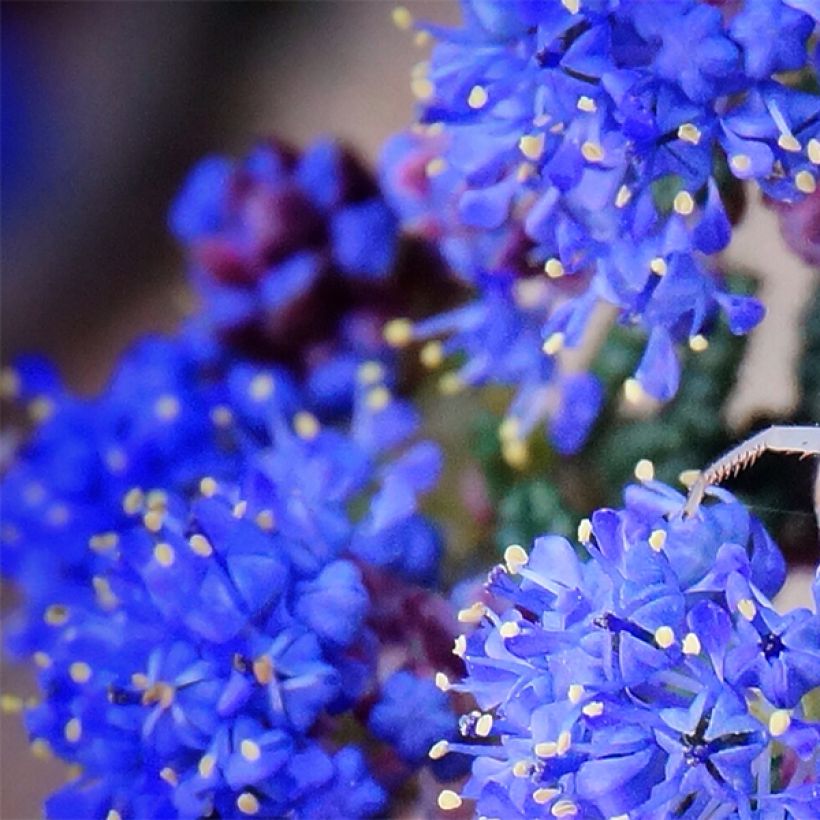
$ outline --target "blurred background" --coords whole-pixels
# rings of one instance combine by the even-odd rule
[[[337,134],[373,160],[383,139],[412,120],[409,68],[426,56],[409,35],[392,26],[390,0],[314,2],[64,2],[2,2],[2,244],[2,309],[0,335],[4,363],[22,351],[39,350],[55,359],[72,387],[85,392],[99,388],[119,351],[140,332],[172,329],[184,308],[184,269],[165,224],[168,205],[191,166],[206,153],[241,154],[260,136],[273,133],[299,144],[323,132]],[[795,401],[794,360],[800,346],[799,319],[818,275],[785,249],[773,214],[751,203],[747,222],[728,254],[733,265],[762,275],[761,294],[771,313],[754,336],[729,410],[732,423],[742,425],[754,416],[786,414]],[[42,797],[60,783],[65,773],[56,763],[44,764],[30,757],[18,716],[9,715],[0,722],[0,818],[40,817]],[[404,2],[414,16],[449,23],[458,19],[455,0]],[[27,672],[5,665],[0,676],[0,692],[33,693]]]

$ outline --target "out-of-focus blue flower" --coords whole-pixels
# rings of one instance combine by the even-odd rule
[[[453,809],[469,798],[480,815],[512,817],[577,816],[596,820],[615,817],[761,817],[787,810],[795,817],[809,816],[817,803],[815,759],[820,725],[805,713],[803,699],[817,684],[818,614],[800,610],[779,617],[768,602],[784,579],[784,561],[758,522],[724,490],[691,519],[682,518],[683,497],[666,486],[651,481],[628,488],[623,510],[601,509],[580,525],[578,546],[553,535],[537,539],[530,553],[514,544],[488,578],[489,602],[464,609],[459,619],[478,624],[476,631],[458,639],[455,650],[467,663],[467,679],[453,688],[473,694],[478,708],[462,717],[460,743],[445,738],[430,749],[433,759],[452,749],[473,756],[472,775],[460,794],[445,789],[438,801],[443,809]]]
[[[409,228],[438,241],[449,262],[484,295],[491,271],[543,278],[549,292],[540,308],[541,342],[554,349],[556,332],[567,348],[578,344],[595,303],[611,303],[623,322],[643,327],[651,342],[636,376],[643,389],[658,400],[668,400],[677,389],[675,345],[707,332],[721,310],[734,333],[745,333],[761,319],[763,310],[755,299],[729,296],[711,257],[729,243],[731,229],[717,185],[721,165],[740,180],[755,179],[772,198],[798,201],[815,190],[820,150],[820,98],[789,86],[783,73],[805,68],[817,10],[813,4],[749,0],[723,12],[697,0],[605,2],[463,0],[463,25],[455,30],[419,24],[438,39],[430,60],[414,69],[412,86],[420,100],[420,124],[389,142],[383,155],[382,181],[389,198]],[[527,335],[530,323],[519,316],[514,337]],[[553,388],[556,374],[550,367],[542,381]]]

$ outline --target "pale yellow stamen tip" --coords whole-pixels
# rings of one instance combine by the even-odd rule
[[[206,497],[211,497],[216,494],[218,487],[217,482],[211,477],[203,477],[199,484],[199,490],[202,495]]]
[[[656,552],[660,552],[663,548],[666,542],[667,537],[667,533],[663,530],[658,529],[653,531],[648,538],[648,542],[651,548]]]
[[[545,263],[544,268],[545,272],[549,278],[556,279],[562,277],[565,273],[565,269],[561,261],[556,258],[550,258]]]
[[[502,455],[506,463],[514,469],[524,469],[529,462],[529,450],[527,444],[522,441],[512,441],[504,443],[502,450]]]
[[[688,343],[691,350],[696,353],[701,353],[708,349],[709,345],[708,339],[700,333],[690,337]]]
[[[106,578],[99,576],[93,576],[92,583],[99,605],[104,608],[109,609],[113,608],[117,605],[118,600],[111,588],[110,582]]]
[[[513,765],[512,770],[514,777],[521,778],[528,777],[532,770],[532,765],[529,761],[519,760]]]
[[[398,348],[405,347],[411,342],[413,334],[413,326],[411,321],[406,318],[397,318],[386,323],[383,329],[383,335],[385,340],[390,346]]]
[[[562,5],[572,14],[577,14],[581,7],[581,0],[561,0]]]
[[[384,368],[378,361],[367,361],[360,365],[357,372],[357,377],[360,383],[364,385],[372,385],[381,381],[384,377]]]
[[[392,10],[391,15],[392,21],[395,26],[401,30],[409,30],[413,24],[413,17],[407,8],[402,6],[397,6]]]
[[[643,403],[647,398],[647,394],[638,380],[634,378],[629,378],[624,381],[623,388],[625,400],[630,404],[635,405]]]
[[[595,163],[601,162],[604,157],[604,152],[602,147],[600,144],[590,141],[588,141],[583,143],[581,150],[582,155],[588,162]]]
[[[466,653],[467,648],[466,639],[465,635],[460,635],[455,638],[454,645],[452,652],[458,657],[463,657]]]
[[[86,662],[76,661],[69,666],[69,675],[74,682],[80,684],[86,683],[90,680],[92,673],[91,667]]]
[[[696,656],[700,654],[702,648],[700,640],[696,634],[690,631],[684,638],[682,645],[683,654]]]
[[[569,749],[571,745],[571,735],[569,731],[563,729],[559,734],[556,745],[556,751],[559,756],[564,755]]]
[[[433,760],[437,760],[443,758],[449,751],[449,743],[445,740],[440,740],[431,747],[428,753],[428,757]]]
[[[368,392],[365,401],[368,408],[372,411],[380,411],[387,407],[390,402],[391,396],[390,392],[385,386],[380,386],[374,388]]]
[[[477,721],[475,725],[475,734],[480,737],[488,737],[491,731],[493,724],[493,717],[488,714],[483,714]]]
[[[275,383],[273,377],[267,373],[259,373],[252,378],[249,385],[248,391],[252,400],[256,402],[262,402],[270,398],[273,394],[275,390]]]
[[[671,647],[675,642],[675,636],[673,630],[668,626],[662,626],[655,630],[654,637],[655,641],[660,648],[667,649]]]
[[[448,677],[445,673],[441,672],[437,672],[434,679],[435,684],[438,689],[445,692],[449,690],[450,686],[450,681]]]
[[[456,373],[445,373],[439,380],[438,387],[442,395],[451,396],[459,393],[464,389],[465,384],[461,377]]]
[[[655,472],[653,462],[648,459],[640,459],[635,467],[634,472],[635,477],[640,481],[645,482],[653,480]]]
[[[680,191],[675,197],[673,201],[673,207],[675,212],[683,216],[688,216],[693,212],[695,204],[692,195],[686,191]]]
[[[61,604],[55,604],[50,606],[45,610],[44,617],[45,623],[51,626],[62,626],[67,622],[69,615],[69,609],[65,606]]]
[[[30,745],[30,749],[33,756],[40,760],[48,760],[52,755],[51,745],[45,739],[38,738],[33,741]]]
[[[578,807],[572,802],[568,800],[561,800],[554,804],[551,809],[551,814],[556,817],[568,817],[577,816],[578,812]]]
[[[737,608],[740,613],[746,620],[751,621],[755,618],[757,611],[756,605],[753,600],[746,598],[739,600]]]
[[[154,548],[153,554],[156,561],[163,567],[167,568],[173,565],[175,558],[175,553],[170,544],[163,542],[157,544]]]
[[[783,150],[791,152],[799,152],[802,146],[798,140],[791,134],[784,133],[779,136],[778,140],[778,144]]]
[[[584,706],[581,711],[586,716],[592,718],[600,716],[604,711],[604,704],[599,701],[593,701]]]
[[[565,339],[565,334],[559,331],[554,333],[545,340],[542,346],[542,349],[545,354],[551,356],[556,354],[563,348]]]
[[[122,816],[116,809],[111,809],[107,812],[105,820],[122,820]]]
[[[426,343],[421,349],[420,354],[420,361],[427,369],[434,369],[440,366],[444,359],[444,351],[442,342],[435,340]]]
[[[14,399],[19,395],[20,387],[20,378],[17,372],[13,368],[7,367],[0,370],[0,397],[7,399]]]
[[[432,178],[440,175],[447,169],[447,164],[445,160],[439,156],[430,160],[425,167],[425,172],[428,177]]]
[[[257,513],[254,520],[259,528],[265,531],[272,531],[275,527],[275,517],[273,512],[267,508]]]
[[[138,487],[134,487],[125,494],[122,504],[124,512],[129,515],[134,515],[142,508],[144,497],[142,490]]]
[[[504,552],[504,560],[509,573],[514,574],[520,571],[520,569],[528,563],[529,557],[525,549],[520,544],[512,544],[507,547]]]
[[[79,718],[71,718],[65,725],[64,730],[64,736],[67,741],[71,743],[75,743],[79,741],[82,735],[82,724]]]
[[[215,426],[222,428],[228,428],[233,422],[233,413],[227,406],[219,405],[211,409],[209,414],[212,422]]]
[[[209,557],[213,552],[213,548],[209,540],[203,534],[194,534],[189,539],[189,546],[194,553],[202,557]]]
[[[18,696],[8,694],[0,695],[0,710],[5,714],[19,714],[23,708],[23,700]]]
[[[575,704],[579,703],[582,698],[583,698],[585,690],[583,685],[579,684],[571,684],[568,688],[567,696],[570,703]]]
[[[249,792],[245,792],[240,794],[236,801],[237,808],[244,814],[249,815],[256,815],[260,809],[260,805],[256,796]]]
[[[238,519],[242,519],[246,515],[247,509],[247,500],[241,500],[234,505],[232,512],[233,517]]]
[[[631,191],[626,185],[622,185],[619,189],[616,195],[615,204],[617,208],[623,208],[631,201],[632,195]]]
[[[35,651],[32,657],[35,664],[38,668],[44,669],[49,668],[52,664],[52,659],[48,654],[42,651]]]
[[[253,661],[252,669],[255,680],[261,685],[269,685],[274,679],[274,669],[273,664],[269,656],[263,655]]]
[[[532,795],[534,802],[540,805],[545,804],[560,794],[560,790],[552,788],[541,787],[535,790]]]
[[[597,106],[593,98],[586,96],[581,96],[577,102],[577,108],[581,111],[589,113],[595,112],[597,110]]]
[[[414,45],[418,47],[423,47],[427,45],[431,42],[431,35],[426,31],[419,31],[415,33],[413,40]]]
[[[702,135],[700,130],[693,123],[685,123],[678,127],[677,135],[680,140],[696,146],[700,141]]]
[[[807,146],[807,156],[812,163],[816,165],[820,165],[820,140],[812,137]]]
[[[259,760],[261,756],[261,750],[258,744],[252,740],[246,739],[240,743],[240,753],[248,762],[255,762]]]
[[[787,732],[791,724],[791,717],[789,711],[785,709],[777,709],[769,716],[768,726],[770,734],[775,737],[781,736]]]
[[[433,97],[435,90],[433,83],[428,79],[424,77],[415,77],[411,82],[411,90],[416,98],[423,101],[428,100]]]
[[[45,421],[51,417],[55,410],[55,405],[51,400],[45,397],[38,397],[31,402],[28,406],[28,411],[33,421],[37,422],[41,422]]]
[[[161,511],[153,510],[149,510],[143,517],[143,525],[151,532],[156,533],[160,531],[163,524],[164,516]]]
[[[111,532],[96,534],[89,539],[89,547],[96,552],[106,552],[116,547],[119,540],[117,533]]]
[[[484,107],[488,101],[488,93],[482,86],[476,85],[470,91],[467,102],[469,107],[473,109],[479,109]]]
[[[519,148],[522,154],[528,159],[532,161],[537,161],[541,156],[544,150],[545,138],[543,134],[525,135],[519,141]]]
[[[214,756],[206,753],[200,760],[198,764],[198,772],[201,777],[205,779],[210,778],[214,771],[216,764],[216,760]]]
[[[480,623],[486,612],[486,606],[480,602],[475,602],[469,607],[460,610],[457,615],[458,621],[464,623]]]
[[[456,792],[446,789],[439,793],[437,801],[439,808],[445,811],[455,810],[462,805],[462,799]]]
[[[816,181],[814,176],[808,171],[804,170],[797,173],[795,177],[795,185],[800,192],[807,194],[813,193],[816,189]]]
[[[170,767],[165,766],[159,773],[161,778],[170,785],[174,786],[178,785],[178,776],[175,770]]]
[[[547,742],[542,742],[535,745],[534,750],[535,754],[539,757],[546,758],[551,758],[556,756],[557,752],[557,744],[551,740]]]
[[[751,166],[751,159],[748,155],[742,154],[732,155],[730,159],[730,164],[733,169],[741,173],[743,173],[749,170]]]
[[[522,632],[517,622],[509,621],[502,624],[499,629],[499,634],[504,638],[513,638],[517,636]]]
[[[520,429],[520,423],[518,419],[514,417],[507,417],[500,423],[498,430],[498,436],[500,441],[505,442],[514,441],[519,437]]]
[[[700,475],[700,471],[696,469],[689,469],[681,472],[678,477],[678,481],[686,488],[689,488],[693,485]]]
[[[667,264],[664,258],[660,257],[655,257],[650,262],[649,267],[652,272],[660,277],[664,276],[668,270]]]
[[[579,523],[577,531],[577,539],[581,544],[585,544],[589,543],[593,531],[590,519],[584,518]]]
[[[320,425],[318,420],[312,413],[305,411],[300,411],[294,416],[293,423],[294,430],[299,437],[305,440],[314,440],[320,431]]]
[[[157,399],[154,406],[155,413],[157,417],[164,421],[172,421],[179,415],[181,408],[179,400],[174,395],[164,395]]]

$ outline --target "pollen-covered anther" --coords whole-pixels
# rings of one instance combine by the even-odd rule
[[[569,749],[571,745],[571,733],[567,730],[562,730],[559,734],[556,744],[556,754],[559,756],[563,756]]]
[[[383,332],[383,336],[386,342],[391,346],[397,348],[401,348],[406,346],[412,341],[413,333],[413,324],[408,318],[398,318],[389,321],[384,325]]]
[[[685,123],[680,125],[677,131],[677,135],[679,139],[692,145],[697,145],[700,141],[702,134],[699,128],[691,123]]]
[[[484,604],[480,602],[474,602],[471,606],[459,610],[457,617],[459,622],[476,624],[481,622],[486,613],[486,608]]]
[[[161,542],[156,544],[153,551],[154,558],[160,566],[167,568],[173,565],[175,558],[175,552],[172,546],[165,542]]]
[[[163,421],[171,421],[177,418],[181,410],[181,406],[178,397],[169,394],[158,397],[154,405],[154,410],[157,417]]]
[[[511,544],[504,550],[504,559],[507,571],[511,574],[515,574],[519,572],[522,567],[527,565],[529,561],[529,557],[525,549],[520,544]]]
[[[0,398],[10,400],[17,398],[20,392],[20,378],[18,373],[13,367],[5,367],[0,372]]]
[[[437,688],[440,690],[445,692],[449,690],[451,685],[450,681],[448,677],[445,673],[439,671],[435,675],[434,681]]]
[[[508,621],[499,626],[499,634],[505,639],[517,637],[521,632],[520,626],[514,621]]]
[[[173,704],[176,694],[176,690],[172,685],[162,681],[149,685],[144,691],[141,700],[142,704],[147,706],[159,704],[162,709],[167,709]]]
[[[477,110],[483,108],[487,103],[489,98],[486,89],[479,85],[474,85],[469,94],[467,102],[469,107]]]
[[[210,410],[209,415],[212,422],[216,427],[225,428],[229,427],[233,422],[234,417],[230,408],[224,405],[217,405]]]
[[[683,654],[695,656],[700,654],[702,648],[700,638],[693,632],[689,632],[684,638],[682,645]]]
[[[149,510],[143,517],[143,523],[146,529],[153,533],[157,533],[162,529],[164,518],[163,512],[158,510]]]
[[[602,146],[598,143],[591,141],[585,141],[581,147],[581,152],[584,159],[591,163],[596,163],[601,162],[604,158],[604,151]]]
[[[770,734],[774,737],[779,737],[786,733],[790,727],[791,723],[791,716],[789,711],[785,709],[777,709],[769,716],[768,727]]]
[[[311,413],[307,411],[300,411],[293,417],[293,426],[296,433],[300,438],[309,441],[315,439],[320,430],[320,425],[318,419]]]
[[[748,598],[743,598],[737,602],[737,608],[741,615],[748,621],[754,620],[757,612],[757,608],[753,600]]]
[[[671,627],[664,625],[657,628],[654,633],[654,639],[657,645],[662,649],[669,649],[675,642],[675,637],[674,632]]]
[[[387,407],[391,399],[390,391],[385,386],[378,386],[370,390],[367,394],[365,402],[369,410],[376,412],[382,410]]]
[[[541,742],[536,744],[534,748],[535,755],[542,758],[551,758],[557,756],[557,743],[553,741],[549,741],[545,742]]]
[[[544,342],[542,346],[542,350],[546,355],[551,356],[555,355],[564,347],[565,335],[563,332],[557,331],[550,335]]]
[[[648,459],[640,459],[637,463],[634,469],[634,474],[637,479],[642,482],[652,481],[654,479],[655,471],[653,462]]]
[[[447,163],[445,159],[441,157],[435,157],[428,162],[425,167],[425,172],[426,176],[432,178],[441,175],[447,168]]]
[[[82,733],[82,724],[79,718],[76,717],[72,718],[65,724],[63,733],[66,740],[71,743],[76,743],[81,739]]]
[[[276,523],[275,517],[273,511],[269,509],[263,509],[256,514],[254,520],[258,527],[264,531],[269,532],[275,529]]]
[[[588,113],[592,113],[598,110],[594,99],[583,94],[576,103],[578,110]]]
[[[179,781],[176,771],[170,767],[167,766],[162,768],[159,774],[161,779],[162,779],[170,785],[176,787]]]
[[[122,815],[117,810],[112,808],[107,813],[104,820],[122,820]]]
[[[578,815],[578,808],[572,801],[566,800],[560,800],[551,807],[551,814],[555,817],[573,817]]]
[[[535,790],[532,795],[534,802],[540,805],[543,805],[549,802],[561,793],[559,789],[544,787],[542,787]]]
[[[799,191],[805,194],[812,194],[816,189],[816,182],[815,178],[811,172],[805,170],[801,170],[795,176],[795,185]]]
[[[659,529],[652,531],[648,539],[648,542],[651,548],[656,552],[660,552],[666,543],[667,535],[666,531]]]
[[[462,804],[462,798],[455,792],[449,789],[445,789],[439,793],[437,800],[438,807],[445,811],[450,811],[459,808]]]
[[[249,815],[256,815],[260,810],[260,803],[256,796],[250,792],[244,792],[239,795],[236,801],[237,808],[244,814]]]
[[[402,6],[396,6],[391,13],[391,18],[395,26],[401,30],[409,30],[413,25],[413,19],[412,15],[406,7]]]
[[[491,733],[493,725],[493,717],[489,714],[482,714],[475,723],[474,733],[479,737],[487,737]]]
[[[214,772],[216,764],[216,760],[214,756],[210,754],[206,754],[200,759],[197,767],[199,776],[205,779],[210,778]]]
[[[37,738],[30,743],[30,750],[33,756],[40,760],[49,760],[52,756],[52,749],[49,743],[45,739]]]
[[[437,340],[432,340],[423,345],[420,351],[419,356],[421,362],[427,369],[434,369],[440,366],[444,359],[444,351],[442,343]]]
[[[33,421],[40,423],[47,420],[53,415],[56,408],[52,400],[46,397],[38,397],[30,402],[27,409],[30,416]]]
[[[240,742],[240,752],[243,758],[249,762],[255,762],[259,760],[261,756],[261,749],[255,741],[248,739],[246,739]]]
[[[562,5],[572,14],[576,14],[580,11],[581,5],[581,0],[561,0]]]
[[[466,642],[466,638],[464,635],[460,635],[455,638],[452,653],[458,657],[462,657],[463,658],[466,653],[467,647]]]
[[[564,266],[560,260],[554,257],[546,260],[544,267],[545,272],[549,278],[556,279],[565,275],[565,270]]]
[[[820,165],[820,141],[816,138],[812,138],[807,145],[806,151],[809,159],[814,165]]]
[[[82,684],[87,683],[90,679],[92,675],[92,670],[88,663],[81,661],[75,661],[70,664],[69,669],[69,676],[75,683]]]
[[[209,498],[214,496],[218,490],[218,485],[214,478],[205,476],[201,479],[199,485],[199,490],[202,495]]]
[[[440,740],[431,747],[428,753],[428,757],[432,760],[437,760],[442,758],[449,753],[449,744],[447,740]]]
[[[274,678],[274,666],[269,656],[263,655],[253,661],[252,666],[253,675],[258,684],[263,685],[270,684]]]
[[[143,505],[144,499],[143,491],[138,487],[134,487],[127,492],[123,498],[122,505],[124,512],[129,515],[133,515],[140,511]]]
[[[678,476],[678,480],[686,489],[691,488],[700,475],[700,471],[696,469],[689,469],[681,472]]]
[[[585,694],[585,687],[581,684],[572,684],[568,687],[567,696],[570,703],[575,704],[579,703]]]
[[[457,372],[446,373],[439,379],[438,388],[442,395],[451,396],[456,395],[464,390],[465,384],[463,380]]]
[[[6,693],[0,695],[0,712],[7,714],[19,714],[23,708],[23,700],[18,696]]]
[[[234,518],[240,519],[244,518],[247,512],[247,500],[241,500],[235,504],[232,510],[232,514]]]
[[[519,148],[522,154],[528,159],[532,161],[536,161],[540,159],[543,153],[545,145],[545,137],[543,133],[540,134],[522,136],[519,142]]]
[[[636,405],[642,404],[648,399],[648,395],[638,380],[632,376],[624,381],[623,386],[624,398],[629,404]]]
[[[582,544],[589,544],[593,531],[592,524],[589,518],[585,518],[580,521],[577,530],[577,540]]]
[[[44,622],[50,626],[63,626],[68,620],[70,612],[67,606],[60,604],[54,604],[47,607],[44,613],[43,618]]]
[[[531,762],[526,760],[519,760],[513,765],[512,770],[513,776],[519,778],[523,778],[527,777],[531,774],[533,767]]]
[[[689,216],[694,210],[695,204],[694,199],[689,191],[680,191],[675,195],[673,202],[673,208],[675,212],[683,216]]]
[[[357,373],[357,378],[360,384],[367,386],[376,384],[383,380],[385,373],[384,368],[379,361],[369,360],[358,366]]]
[[[654,257],[649,264],[650,270],[655,274],[660,277],[664,276],[668,271],[667,263],[663,257]]]
[[[799,152],[802,147],[799,141],[790,133],[783,133],[778,137],[777,144],[784,150],[790,152]]]
[[[583,706],[581,712],[587,717],[592,718],[600,716],[604,711],[604,704],[599,701],[593,701]]]
[[[735,154],[730,159],[730,164],[733,169],[741,173],[745,173],[751,168],[752,162],[750,157],[745,154]]]
[[[526,442],[519,440],[512,440],[503,444],[502,451],[502,455],[506,463],[515,469],[523,469],[529,464],[529,449]]]
[[[192,551],[197,555],[201,557],[209,557],[213,552],[213,548],[209,540],[203,535],[198,533],[191,535],[188,542]]]
[[[688,343],[691,350],[696,353],[701,353],[708,349],[709,345],[708,339],[703,334],[695,334],[689,338]]]
[[[632,193],[630,189],[625,184],[620,186],[616,195],[615,204],[617,208],[623,208],[631,201]]]
[[[411,80],[411,91],[416,98],[422,101],[429,100],[435,93],[435,88],[433,84],[428,78],[421,76],[415,77]]]
[[[114,532],[98,533],[89,539],[89,547],[96,552],[106,552],[115,548],[119,541],[119,535]]]

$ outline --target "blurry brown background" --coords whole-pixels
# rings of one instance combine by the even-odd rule
[[[390,0],[213,3],[159,2],[3,2],[2,14],[2,357],[5,362],[22,350],[42,350],[55,358],[72,385],[85,391],[99,386],[119,350],[140,331],[171,329],[181,310],[183,270],[165,224],[167,206],[189,168],[206,152],[241,154],[256,137],[274,132],[299,144],[322,132],[340,135],[373,158],[384,138],[410,121],[409,68],[426,54],[392,25]],[[792,361],[799,345],[797,319],[816,275],[784,250],[771,215],[753,207],[749,225],[729,252],[736,264],[754,269],[763,261],[773,277],[764,286],[771,313],[752,341],[752,354],[731,412],[735,422],[754,411],[781,412],[794,400]],[[0,722],[0,819],[39,817],[42,797],[61,782],[61,767],[32,759],[16,716],[3,716]],[[455,0],[404,2],[415,16],[449,22],[456,18]],[[33,692],[28,675],[7,665],[0,669],[0,691]]]

